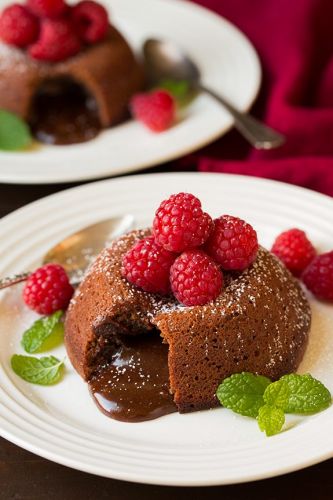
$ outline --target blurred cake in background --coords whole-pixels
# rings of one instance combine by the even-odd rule
[[[4,9],[0,17],[0,108],[14,113],[29,123],[36,138],[43,142],[51,144],[67,144],[84,142],[96,136],[101,129],[117,124],[127,116],[127,108],[130,97],[143,86],[143,71],[133,52],[125,39],[109,21],[108,14],[101,4],[88,0],[69,6],[62,0],[29,0],[23,5],[14,4]]]

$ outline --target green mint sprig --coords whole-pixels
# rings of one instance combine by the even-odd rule
[[[285,421],[285,416],[283,410],[277,407],[268,404],[264,404],[259,410],[258,416],[257,418],[259,427],[261,431],[266,433],[267,436],[271,436],[279,433],[282,429],[283,425]]]
[[[319,381],[314,378],[309,374],[302,375],[296,374],[290,374],[284,376],[278,381],[271,384],[265,391],[263,397],[265,402],[280,408],[286,413],[307,414],[316,413],[325,409],[331,404],[331,395],[327,388]]]
[[[46,386],[55,384],[61,379],[63,371],[63,362],[53,356],[39,358],[28,356],[14,354],[11,359],[11,365],[14,372],[23,379],[28,382]]]
[[[188,95],[190,88],[189,83],[185,80],[177,80],[165,79],[167,80],[162,80],[157,87],[166,90],[176,99],[180,101],[182,101],[186,99]]]
[[[34,353],[40,351],[46,345],[46,341],[51,340],[50,337],[54,335],[54,336],[59,337],[63,336],[63,324],[61,321],[63,315],[63,311],[59,310],[54,313],[50,316],[46,316],[41,318],[34,322],[30,328],[24,332],[23,337],[21,343],[26,352],[30,353]]]
[[[218,399],[223,406],[232,410],[235,412],[245,416],[256,418],[258,415],[259,410],[264,404],[263,393],[271,381],[265,377],[246,372],[241,373],[235,374],[225,379],[219,386],[216,394]]]
[[[28,125],[20,118],[14,114],[4,110],[0,110],[0,150],[11,151],[21,150],[29,146],[32,142],[32,137]]]
[[[319,381],[308,374],[303,375],[295,374],[285,375],[278,381],[272,383],[268,378],[246,372],[227,377],[218,387],[216,395],[222,405],[241,415],[257,418],[260,429],[270,436],[280,432],[285,421],[285,413],[310,414],[319,412],[327,408],[332,403],[332,396],[326,387]]]

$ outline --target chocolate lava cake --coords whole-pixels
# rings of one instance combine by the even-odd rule
[[[76,55],[64,61],[50,63],[33,59],[23,50],[0,42],[0,108],[14,113],[29,122],[36,138],[46,143],[65,144],[83,142],[92,138],[102,129],[118,123],[126,117],[128,103],[132,95],[143,86],[143,71],[124,37],[111,25],[105,39],[93,45],[87,46]]]
[[[100,254],[74,295],[67,312],[65,326],[65,341],[68,354],[75,369],[89,383],[92,393],[102,387],[102,400],[97,398],[97,403],[103,411],[120,420],[137,421],[155,417],[173,411],[186,412],[216,407],[218,403],[215,393],[220,382],[233,373],[247,371],[264,375],[274,380],[297,369],[306,348],[311,319],[309,304],[298,282],[275,256],[261,247],[253,264],[241,273],[225,273],[225,288],[216,300],[203,306],[185,307],[172,298],[162,297],[139,290],[121,277],[121,257],[138,240],[150,234],[149,230],[139,230],[122,236]],[[158,376],[165,377],[160,394],[164,393],[167,408],[156,413],[156,407],[148,417],[144,413],[134,414],[132,419],[130,404],[145,383],[144,369],[131,383],[136,365],[154,363],[155,350],[157,346],[155,368]],[[108,389],[123,392],[123,400],[127,398],[127,410],[129,417],[113,401],[106,407],[104,403]],[[113,366],[112,376],[102,374],[111,362]],[[143,341],[144,347],[143,360],[141,360],[140,345]],[[120,355],[129,348],[127,361]],[[143,406],[150,404],[145,392]],[[121,376],[129,369],[125,383]],[[128,394],[128,386],[132,383],[133,390]]]

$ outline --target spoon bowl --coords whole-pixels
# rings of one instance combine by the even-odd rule
[[[134,216],[128,215],[113,217],[88,226],[66,237],[49,250],[44,256],[42,260],[42,264],[53,263],[61,265],[66,271],[72,284],[75,285],[80,282],[86,269],[102,249],[110,243],[112,239],[116,238],[134,227]],[[17,283],[24,281],[30,276],[31,272],[24,272],[17,275],[0,279],[0,289],[6,288]]]
[[[71,281],[79,279],[97,254],[115,238],[132,228],[134,224],[134,217],[131,215],[125,215],[101,221],[92,225],[86,227],[70,235],[50,249],[45,255],[43,259],[43,264],[50,263],[56,263],[61,265],[66,271]]]
[[[165,40],[148,39],[144,44],[143,51],[147,69],[148,77],[152,84],[158,83],[166,79],[171,79],[177,81],[186,81],[190,87],[194,87],[197,88],[200,83],[200,72],[198,66],[188,57],[173,43]]]

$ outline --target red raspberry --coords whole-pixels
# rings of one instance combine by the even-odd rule
[[[171,268],[170,274],[171,286],[173,292],[178,301],[187,306],[203,305],[211,301],[216,299],[221,292],[223,283],[223,276],[217,264],[207,255],[201,250],[188,250],[180,255],[175,261]]]
[[[95,43],[105,38],[108,30],[108,14],[106,10],[102,5],[90,0],[85,0],[80,2],[75,6],[73,8],[71,15],[77,32],[82,40],[87,43]]]
[[[39,40],[28,49],[31,56],[36,59],[51,62],[62,61],[77,54],[80,50],[81,46],[79,39],[75,33],[70,22],[66,20],[50,20],[46,19],[42,21],[41,28],[41,34]]]
[[[294,228],[280,234],[276,239],[272,247],[271,252],[276,255],[295,276],[299,276],[316,255],[316,251],[312,244],[307,237],[304,231]]]
[[[176,109],[174,98],[167,91],[161,90],[157,90],[150,93],[141,93],[134,95],[131,101],[130,106],[133,116],[138,120],[142,122],[151,130],[155,132],[160,132],[165,130],[171,126],[175,119]]]
[[[34,42],[38,38],[39,28],[39,23],[36,17],[32,14],[23,6],[15,4],[4,9],[0,18],[0,38],[8,44],[23,48]]]
[[[53,19],[58,18],[64,15],[68,8],[64,0],[27,0],[27,5],[29,8],[36,16],[44,18],[49,18]]]
[[[30,275],[26,282],[23,292],[23,298],[27,306],[40,314],[49,315],[58,310],[62,310],[66,309],[74,291],[69,282],[68,277],[65,271],[60,265],[54,264],[46,264],[38,269]]]
[[[153,225],[153,232],[156,242],[169,251],[180,253],[185,250],[202,245],[207,239],[212,229],[213,225],[211,217],[206,213],[202,211],[200,200],[193,195],[188,193],[180,193],[172,195],[161,203],[155,214]]]
[[[228,215],[223,215],[214,221],[214,227],[213,231],[205,245],[205,251],[218,263],[226,270],[244,270],[255,260],[258,249],[258,243],[256,231],[252,227],[252,226],[241,219]]]
[[[127,252],[123,257],[122,264],[122,276],[135,285],[147,292],[166,294],[170,293],[170,287],[169,276],[170,268],[176,257],[176,255],[164,249],[155,242],[153,237],[148,237],[137,242],[134,247]]]
[[[333,251],[316,256],[315,256],[303,273],[301,277],[307,288],[317,297],[326,300],[333,301]]]

